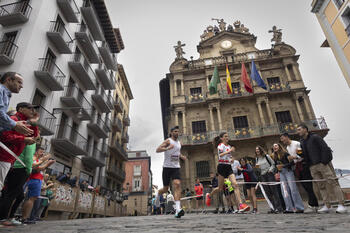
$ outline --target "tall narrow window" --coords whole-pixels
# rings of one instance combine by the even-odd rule
[[[205,121],[194,121],[196,122],[192,122],[192,132],[193,134],[204,133],[206,132],[206,125]]]
[[[236,129],[245,128],[249,127],[248,123],[247,116],[240,116],[238,117],[234,117],[233,120],[234,128]]]
[[[209,176],[210,172],[209,167],[209,161],[198,161],[200,162],[196,162],[196,171],[197,177],[202,178],[210,177]]]
[[[274,113],[276,114],[277,122],[280,123],[291,123],[292,121],[291,115],[289,111],[283,111],[279,112]]]

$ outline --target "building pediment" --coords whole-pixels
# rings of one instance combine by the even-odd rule
[[[235,32],[223,31],[210,38],[200,42],[198,46],[197,47],[198,53],[201,48],[203,48],[212,47],[213,45],[218,43],[226,39],[234,41],[241,43],[244,43],[251,42],[253,45],[254,46],[256,42],[256,36],[255,36],[252,34],[243,33]]]

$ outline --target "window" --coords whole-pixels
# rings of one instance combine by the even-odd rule
[[[190,88],[190,91],[191,95],[198,95],[202,93],[202,88],[200,87],[196,87],[198,88]]]
[[[337,8],[340,9],[342,5],[343,5],[345,0],[334,0],[334,2]]]
[[[345,25],[345,30],[348,36],[350,36],[350,8],[348,7],[347,7],[341,16]]]
[[[193,134],[201,133],[205,133],[206,131],[206,125],[205,121],[194,121],[196,122],[192,122],[192,130]]]
[[[284,111],[280,112],[276,112],[275,115],[276,113],[277,122],[280,123],[288,123],[292,122],[292,119],[289,111]]]
[[[277,91],[282,89],[279,77],[273,77],[271,78],[267,78],[268,84],[271,91],[276,91],[277,89]]]
[[[14,43],[16,39],[17,33],[17,31],[13,31],[15,32],[9,32],[4,34],[1,40],[2,44],[0,50],[0,54],[3,54],[9,57],[14,58],[15,52],[16,54],[17,47]]]
[[[249,127],[248,123],[247,116],[241,116],[237,117],[233,117],[233,122],[235,130],[236,129],[242,128],[246,128]]]
[[[141,165],[134,165],[134,176],[141,176]]]
[[[47,173],[51,175],[56,175],[57,177],[62,174],[68,174],[66,173],[71,172],[71,168],[61,163],[56,161],[55,163],[48,168],[47,169]]]
[[[209,167],[209,161],[198,161],[200,162],[196,162],[196,169],[197,177],[202,178],[209,177],[210,172]]]
[[[82,172],[80,174],[80,183],[85,180],[86,181],[87,181],[91,186],[93,182],[93,176],[92,176],[86,173]]]
[[[44,104],[45,99],[46,97],[40,90],[36,89],[33,99],[32,104],[34,105],[43,106]]]
[[[142,183],[141,177],[136,177],[138,178],[134,178],[133,185],[133,190],[131,191],[141,191],[141,187]]]
[[[232,94],[237,95],[241,94],[241,87],[240,82],[233,82],[231,83],[232,89]]]

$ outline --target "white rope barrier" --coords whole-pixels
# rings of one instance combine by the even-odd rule
[[[12,151],[4,144],[1,142],[0,143],[0,147],[1,147],[6,151],[12,156],[26,168],[26,166],[22,160]]]

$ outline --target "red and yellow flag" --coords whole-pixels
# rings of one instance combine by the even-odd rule
[[[230,75],[227,63],[226,66],[226,80],[227,92],[228,94],[232,94],[232,88]]]

